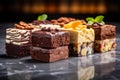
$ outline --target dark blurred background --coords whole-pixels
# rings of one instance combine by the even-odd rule
[[[28,22],[32,22],[30,21],[37,19],[37,16],[43,13],[44,13],[48,14],[49,18],[48,16],[49,21],[50,19],[54,19],[58,18],[62,16],[71,17],[79,18],[80,19],[84,18],[84,19],[89,16],[93,16],[94,17],[98,15],[104,15],[105,17],[105,19],[104,20],[108,22],[119,22],[120,20],[120,0],[0,0],[0,22],[17,22],[21,20]]]

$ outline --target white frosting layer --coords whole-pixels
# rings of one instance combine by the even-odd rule
[[[30,43],[29,42],[29,41],[17,42],[11,41],[13,40],[7,40],[6,38],[6,43],[8,44],[12,43],[10,44],[19,45]]]
[[[62,26],[51,24],[41,24],[37,25],[29,24],[34,26],[34,30],[33,28],[32,32],[39,30],[43,29],[41,28],[46,28],[57,29],[61,30],[64,29],[60,27]]]
[[[48,24],[40,24],[41,28],[48,28],[57,29],[55,28],[59,29],[62,27],[58,25]]]
[[[9,40],[17,42],[22,41],[29,41],[31,32],[30,30],[23,30],[15,28],[9,28],[7,29],[6,30],[6,39]]]

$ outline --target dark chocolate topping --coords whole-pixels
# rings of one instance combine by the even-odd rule
[[[95,22],[91,25],[94,27],[102,26],[104,24],[102,24]]]
[[[48,28],[45,27],[40,30],[42,31],[46,31],[54,33],[52,32],[58,32],[60,30],[56,28],[55,29],[50,27]]]
[[[34,25],[45,24],[51,24],[51,22],[47,20],[37,21],[39,20],[35,20],[31,23]]]

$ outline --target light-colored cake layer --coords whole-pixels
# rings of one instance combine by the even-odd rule
[[[112,39],[99,40],[95,40],[95,51],[98,52],[106,52],[112,50],[116,48],[116,38],[114,38]]]
[[[18,42],[21,41],[29,41],[31,32],[31,30],[23,30],[15,28],[9,28],[7,29],[6,30],[6,39],[9,40]]]
[[[32,30],[33,32],[37,30],[41,30],[43,28],[47,28],[58,29],[62,29],[61,26],[52,24],[41,24],[37,25],[29,24],[34,26],[34,30]]]
[[[48,28],[56,29],[57,27],[57,29],[61,28],[61,26],[52,24],[40,24],[41,28],[45,28],[43,27]]]
[[[69,47],[70,49],[70,54],[72,54],[78,56],[84,56],[89,55],[94,53],[94,42],[82,42],[84,43],[80,44],[71,43]]]
[[[94,31],[92,28],[87,28],[87,26],[82,24],[82,22],[78,20],[71,22],[65,25],[64,24],[64,29],[70,32],[70,39],[71,43],[83,44],[81,43],[85,42],[89,42],[94,41],[95,36]]]
[[[29,43],[29,41],[24,41],[18,42],[11,40],[7,40],[6,38],[6,43],[9,44],[20,45]]]
[[[82,44],[84,42],[89,42],[94,41],[94,35],[93,31],[94,33],[93,29],[89,29],[79,30],[66,29],[68,32],[69,30],[70,36],[70,41],[71,43],[75,43]]]
[[[10,28],[6,29],[6,43],[9,44],[10,43],[16,45],[20,45],[29,43],[30,41],[31,30],[23,30],[15,28]]]

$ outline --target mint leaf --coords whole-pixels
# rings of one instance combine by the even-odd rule
[[[88,20],[88,24],[91,25],[95,22],[89,21]]]
[[[103,21],[99,24],[104,25],[106,23]]]
[[[102,15],[98,16],[95,18],[95,22],[101,23],[103,21],[104,17],[105,16],[100,16]]]
[[[42,20],[42,16],[38,16],[37,20],[40,20],[38,21]]]
[[[39,16],[38,16],[37,20],[41,21],[42,20],[46,20],[48,16],[46,15],[48,14],[43,14]]]
[[[43,20],[46,20],[48,16],[46,15],[48,14],[43,14],[42,17]]]
[[[87,20],[85,21],[90,21],[94,22],[95,21],[93,17],[89,17],[85,19]]]

